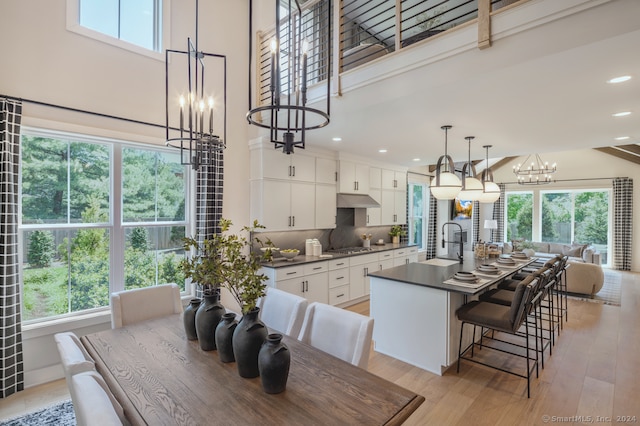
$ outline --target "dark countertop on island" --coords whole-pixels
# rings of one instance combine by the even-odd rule
[[[323,252],[323,256],[303,255],[298,255],[292,260],[288,260],[283,257],[274,257],[273,261],[269,262],[263,262],[261,266],[271,268],[279,268],[311,263],[331,260],[333,259],[346,258],[374,253],[411,247],[415,247],[417,244],[406,244],[408,243],[392,244],[388,243],[381,245],[374,244],[372,243],[369,251],[358,252],[347,254],[332,253],[328,252]],[[331,257],[323,257],[329,255]]]
[[[505,278],[510,276],[536,260],[534,257],[525,262],[519,263],[518,268],[508,269],[503,269],[502,272],[491,279],[480,287],[476,288],[452,285],[443,282],[450,278],[457,272],[462,271],[471,272],[479,265],[485,263],[492,263],[497,259],[487,259],[483,260],[474,258],[471,252],[469,256],[465,256],[463,264],[457,263],[447,266],[441,266],[420,262],[412,263],[370,273],[369,276],[379,278],[415,285],[428,287],[470,295],[478,294]],[[488,277],[483,275],[483,279]],[[442,259],[445,260],[454,260],[452,259]]]

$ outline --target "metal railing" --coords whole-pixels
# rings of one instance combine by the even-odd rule
[[[311,49],[308,56],[308,82],[310,86],[332,76],[365,64],[379,57],[404,48],[478,18],[479,14],[478,3],[487,5],[489,10],[483,11],[487,16],[492,12],[509,5],[527,0],[493,0],[487,1],[467,0],[309,0],[302,5],[303,10],[301,16],[294,16],[292,21],[285,17],[281,21],[281,35],[282,54],[286,55],[289,31],[287,22],[293,22],[292,26],[296,31],[298,24],[298,18],[302,20],[302,37],[310,43]],[[274,35],[274,30],[258,34],[258,104],[264,104],[270,102],[270,42]],[[321,42],[326,36],[326,31],[330,31],[334,42],[334,51],[330,59],[333,62],[329,76],[323,59],[325,51],[328,47]],[[288,63],[295,65],[295,60],[285,63],[281,75],[281,93],[287,93]],[[335,25],[330,25],[322,17],[326,7],[332,7]],[[337,35],[332,31],[338,31]]]

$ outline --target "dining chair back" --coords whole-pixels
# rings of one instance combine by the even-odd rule
[[[267,287],[266,292],[266,296],[259,299],[258,304],[260,311],[261,320],[270,328],[293,337],[297,338],[300,332],[308,304],[308,302],[305,298],[271,287]]]
[[[122,407],[115,398],[111,391],[100,374],[96,372],[85,372],[73,376],[72,381],[75,392],[72,396],[72,400],[76,419],[78,426],[93,426],[97,425],[104,426],[119,425],[128,424],[124,415],[124,411]]]
[[[70,386],[72,376],[79,373],[90,371],[95,371],[95,363],[82,344],[77,336],[72,332],[62,332],[54,335],[54,339],[56,343],[67,382],[68,386]]]
[[[314,302],[308,305],[300,334],[299,340],[366,370],[368,363],[374,322],[372,318],[353,312],[322,303]]]
[[[168,315],[182,313],[183,309],[180,297],[180,288],[175,284],[161,285],[122,291],[113,293],[111,295],[112,328],[119,328],[131,324]]]

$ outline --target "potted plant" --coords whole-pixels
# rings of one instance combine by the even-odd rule
[[[396,244],[400,242],[399,241],[400,236],[405,236],[407,232],[403,230],[401,226],[397,225],[392,225],[391,230],[390,229],[389,234],[392,238],[392,243]]]

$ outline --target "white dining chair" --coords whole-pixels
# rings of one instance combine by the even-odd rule
[[[266,292],[266,296],[259,299],[258,304],[261,319],[269,329],[273,329],[290,336],[297,338],[301,329],[308,303],[307,299],[272,287],[267,287]]]
[[[107,426],[128,424],[122,407],[115,398],[102,376],[96,372],[86,372],[77,374],[72,377],[73,388],[75,392],[71,394],[76,420],[78,426]]]
[[[168,315],[182,313],[183,309],[180,297],[180,288],[175,284],[160,285],[123,291],[112,293],[110,298],[112,319],[112,328],[119,328],[128,325]]]
[[[82,344],[77,336],[72,332],[62,332],[54,335],[54,339],[56,343],[67,382],[68,386],[71,386],[71,377],[76,374],[89,371],[95,371],[95,363]]]
[[[373,318],[322,303],[315,302],[308,305],[300,334],[299,340],[361,368],[366,369],[368,364],[374,322]]]

